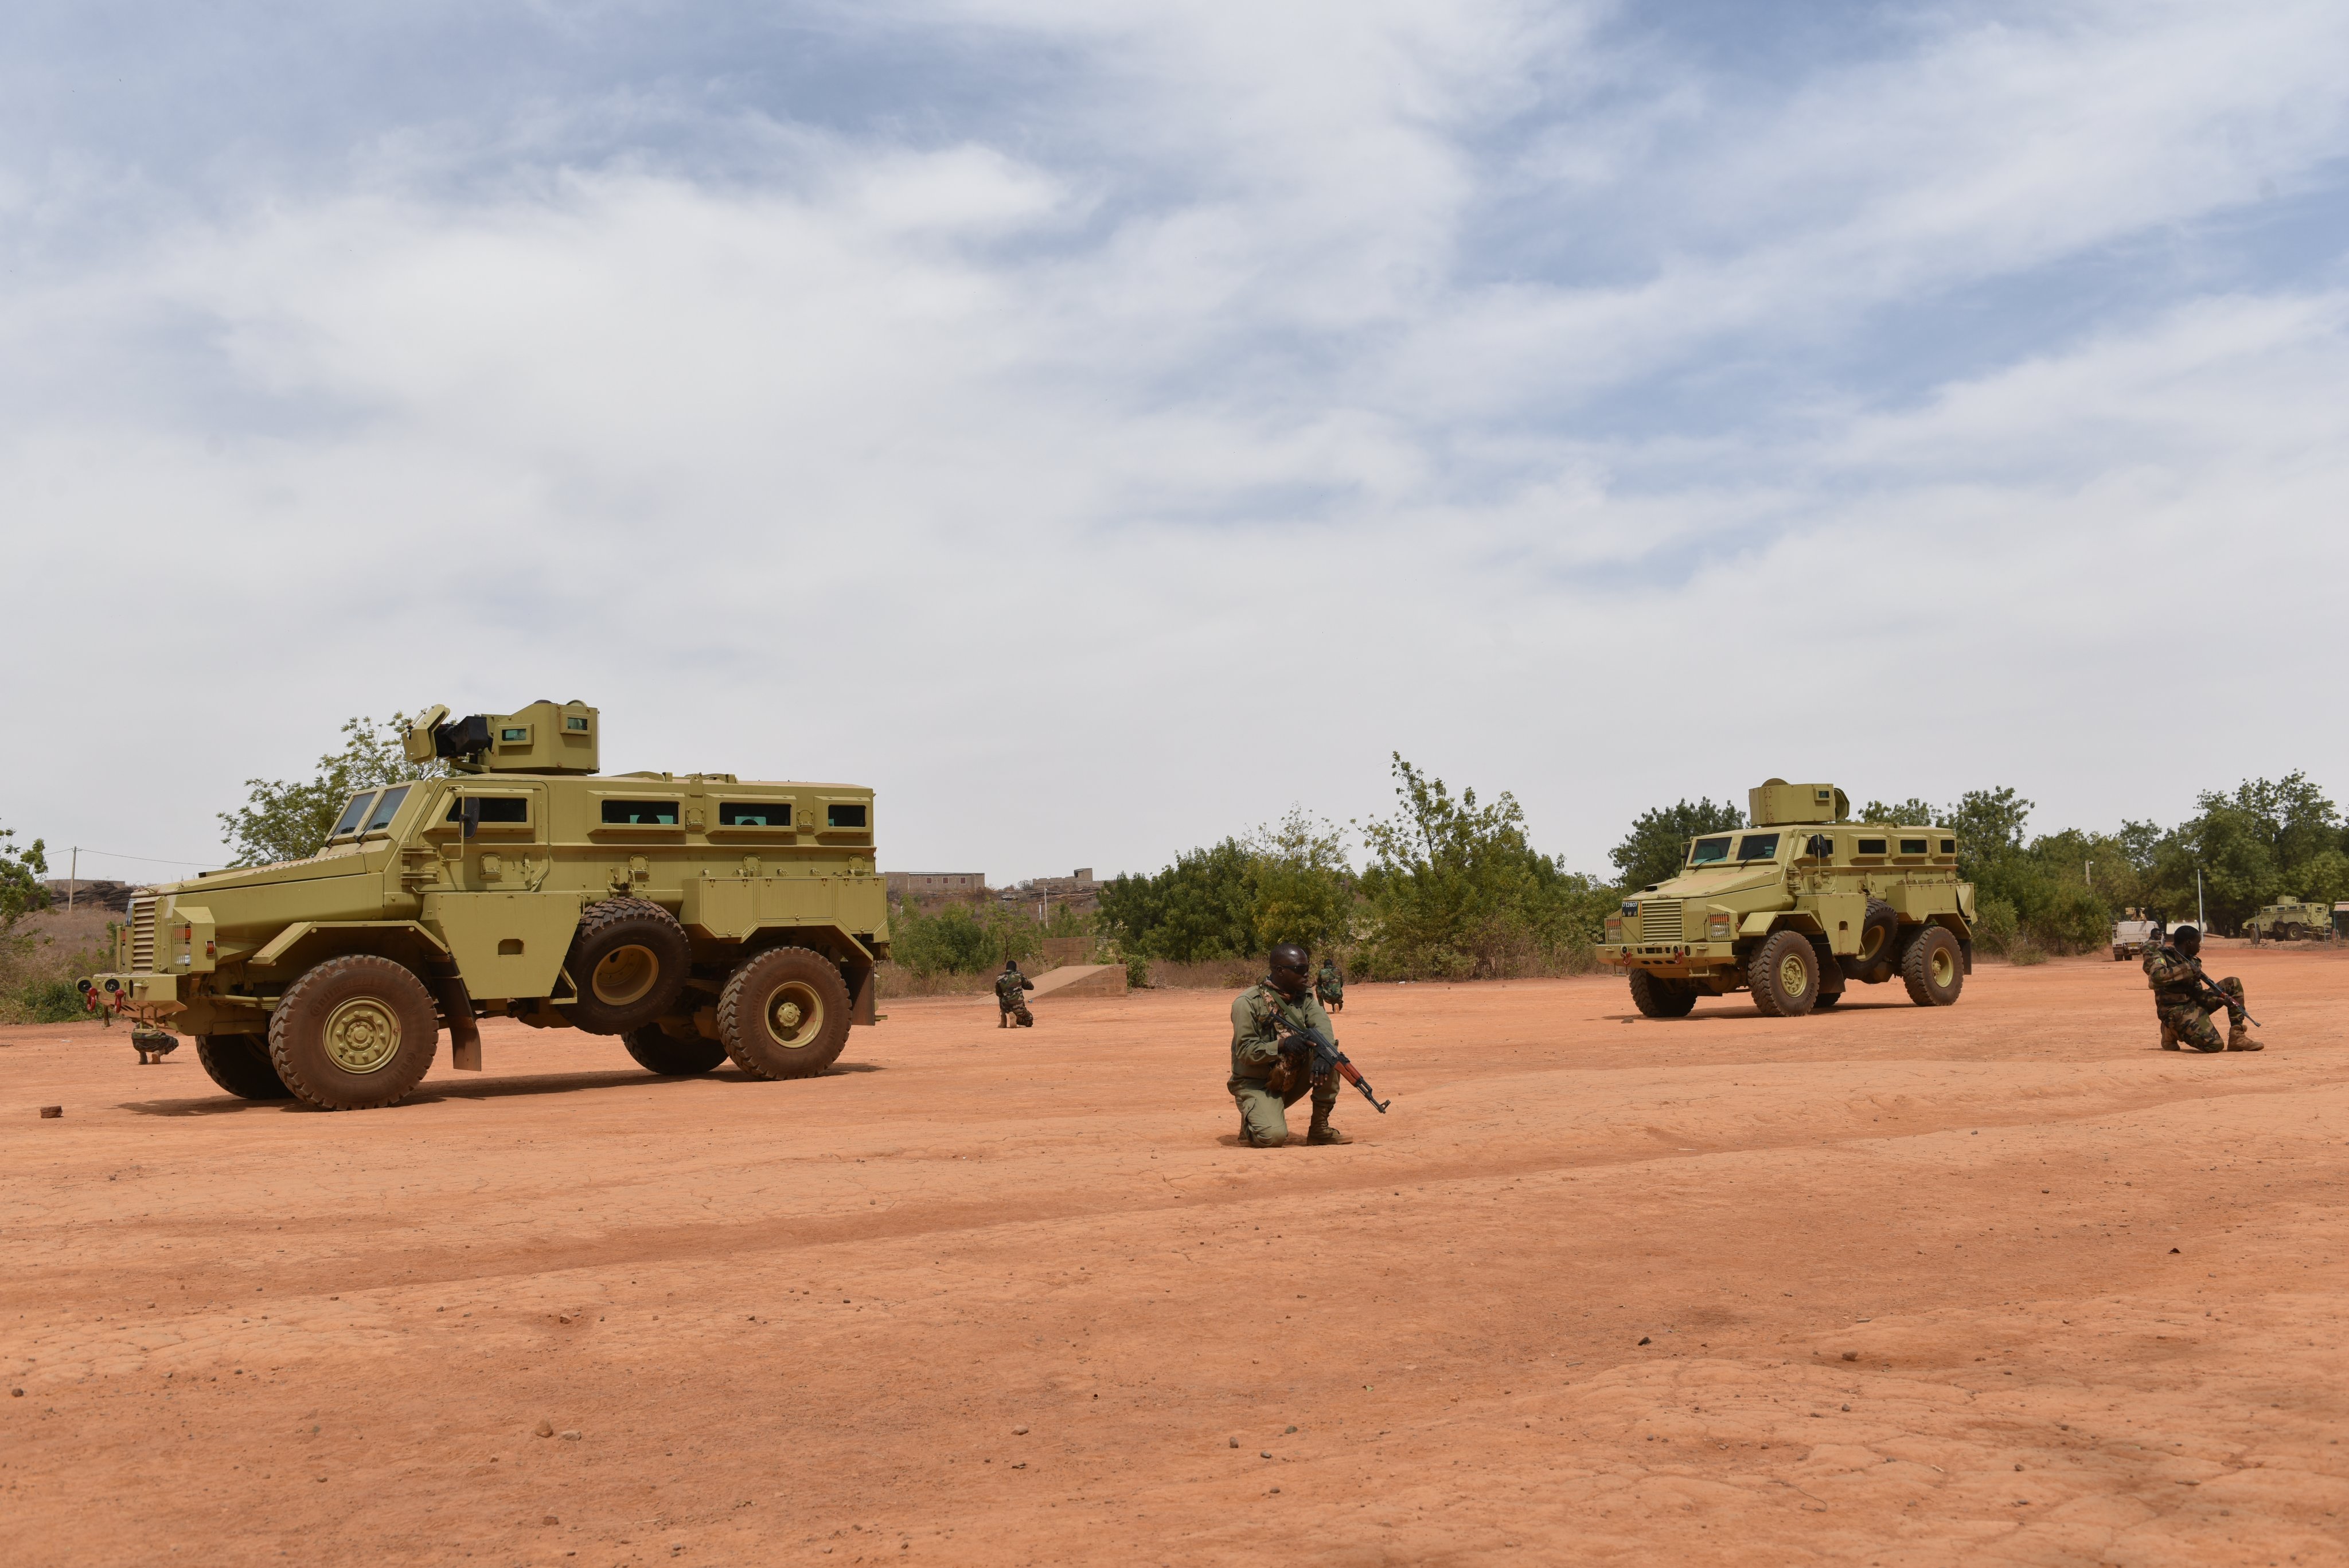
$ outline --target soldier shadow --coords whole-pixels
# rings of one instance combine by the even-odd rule
[[[451,1101],[486,1101],[610,1088],[677,1085],[710,1078],[741,1085],[764,1083],[735,1069],[686,1076],[660,1076],[640,1070],[617,1070],[488,1079],[475,1084],[435,1083],[393,1106],[380,1107],[373,1115]],[[208,1116],[248,1113],[309,1114],[318,1109],[298,1099],[251,1101],[222,1093],[215,1096],[120,1102],[115,1107],[136,1115],[164,1117]],[[842,1062],[813,1076],[820,1077],[885,1071],[882,1064]]]

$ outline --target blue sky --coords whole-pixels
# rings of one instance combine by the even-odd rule
[[[2349,16],[2336,5],[1263,5],[947,0],[892,5],[17,5],[0,16],[0,530],[39,631],[12,654],[0,826],[127,853],[202,858],[247,775],[298,773],[351,713],[582,697],[605,710],[608,763],[866,781],[885,791],[886,864],[997,875],[1140,868],[1299,805],[1340,821],[1384,809],[1387,753],[1525,803],[1537,840],[1588,870],[1645,805],[1790,775],[1892,798],[2013,783],[2049,827],[2183,815],[2196,788],[2302,766],[2345,792],[2337,659],[2323,653],[2341,597],[2349,356]]]

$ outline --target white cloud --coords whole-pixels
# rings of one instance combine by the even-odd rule
[[[352,711],[582,697],[605,706],[614,763],[855,777],[883,788],[892,865],[1137,868],[1302,802],[1340,818],[1381,807],[1387,751],[1527,803],[1537,835],[1593,868],[1629,815],[1658,798],[1739,789],[1768,774],[1837,777],[1863,795],[2019,783],[2053,823],[2180,813],[2196,785],[2299,765],[2339,776],[2343,744],[2304,722],[2308,688],[2245,686],[2215,666],[2148,680],[2142,650],[2230,647],[2239,625],[2315,621],[2338,569],[2343,305],[2326,277],[2209,295],[2178,285],[2075,337],[1898,399],[1832,368],[1874,312],[2185,224],[2339,158],[2338,19],[2313,6],[2220,28],[2195,11],[2073,11],[2040,26],[1950,26],[1892,58],[1825,66],[1806,88],[1743,98],[1589,26],[1523,6],[1065,7],[961,5],[957,23],[1047,39],[1075,61],[1032,140],[977,126],[948,139],[771,127],[769,179],[701,178],[672,155],[447,191],[410,178],[309,196],[258,190],[233,211],[0,285],[0,488],[10,552],[49,620],[7,687],[8,826],[139,853],[200,854],[244,775],[298,771]],[[1505,209],[1563,224],[1620,219],[1649,248],[1641,278],[1492,277],[1473,247]],[[1804,405],[1673,418],[1674,378],[1723,353],[1785,355]],[[1525,124],[1591,122],[1599,83],[1652,112],[1595,158],[1524,157]],[[2187,703],[2229,704],[2251,739],[2199,753],[2178,743]],[[33,739],[106,738],[62,768]],[[1635,439],[1597,419],[1630,402],[1651,406]]]

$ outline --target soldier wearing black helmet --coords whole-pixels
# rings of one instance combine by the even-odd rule
[[[1258,1147],[1280,1147],[1289,1138],[1285,1109],[1310,1091],[1311,1115],[1306,1142],[1310,1145],[1337,1145],[1352,1141],[1329,1120],[1338,1095],[1337,1074],[1311,1076],[1309,1059],[1281,1052],[1282,1023],[1293,1030],[1310,1029],[1334,1038],[1329,1014],[1313,994],[1309,953],[1296,944],[1282,944],[1270,950],[1268,976],[1232,1003],[1231,1076],[1226,1085],[1239,1109],[1241,1143]]]
[[[2200,932],[2191,924],[2178,926],[2165,941],[2148,945],[2142,961],[2155,999],[2163,1050],[2192,1049],[2203,1053],[2261,1050],[2261,1044],[2249,1037],[2245,1021],[2245,998],[2241,981],[2233,976],[2214,982],[2228,1001],[2216,1001],[2199,981],[2207,981],[2199,956]],[[2223,1043],[2210,1021],[2210,1014],[2223,1007],[2230,1013],[2230,1029]]]

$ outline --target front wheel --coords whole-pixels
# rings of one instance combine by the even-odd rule
[[[823,956],[805,948],[783,947],[760,952],[739,964],[724,988],[718,1009],[718,1028],[723,1049],[745,1072],[761,1078],[777,1080],[811,1076],[829,1066],[845,1046],[849,1026],[850,996],[838,971]]]
[[[1920,1006],[1947,1006],[1956,1002],[1963,984],[1963,968],[1958,941],[1945,928],[1928,925],[1910,944],[1901,963],[1904,983],[1912,1002]]]
[[[413,1092],[431,1065],[440,1032],[430,995],[418,975],[395,961],[370,955],[350,955],[325,961],[300,977],[286,991],[268,1026],[271,1057],[282,1084],[305,1101],[326,1109],[379,1108],[398,1103]]]
[[[1811,1012],[1818,998],[1817,956],[1807,937],[1798,930],[1781,930],[1768,937],[1748,962],[1748,982],[1758,1010],[1766,1016],[1798,1017]]]
[[[1697,999],[1697,990],[1687,982],[1656,976],[1644,970],[1633,969],[1630,976],[1630,993],[1636,1008],[1644,1016],[1654,1018],[1678,1018],[1686,1016],[1692,1012]]]

